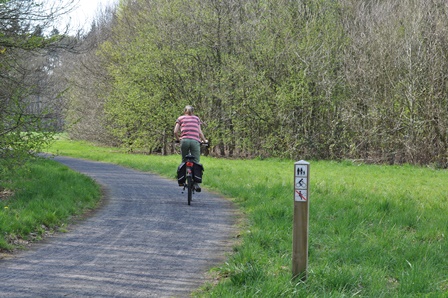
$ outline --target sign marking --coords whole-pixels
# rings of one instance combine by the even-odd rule
[[[295,201],[296,201],[306,202],[307,200],[306,194],[307,196],[307,194],[305,190],[295,190]]]

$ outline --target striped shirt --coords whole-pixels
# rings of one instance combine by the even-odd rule
[[[199,118],[199,117],[192,115],[184,115],[179,117],[175,122],[180,124],[181,134],[180,139],[191,139],[196,140],[200,143],[200,126],[201,122]]]

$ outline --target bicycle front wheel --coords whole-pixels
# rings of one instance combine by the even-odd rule
[[[192,178],[189,174],[189,176],[187,176],[187,182],[188,198],[188,205],[190,205],[191,204],[193,188],[193,183]]]

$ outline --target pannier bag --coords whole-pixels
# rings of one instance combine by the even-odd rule
[[[195,163],[194,162],[193,169],[193,181],[197,183],[202,183],[202,177],[204,169],[202,165],[203,164]]]
[[[186,177],[186,164],[187,163],[183,162],[178,166],[177,173],[178,183],[179,185],[183,185],[185,183]]]
[[[202,165],[198,163],[194,163],[193,168],[193,181],[197,183],[202,183],[202,177],[204,169]],[[177,173],[178,183],[179,185],[183,185],[185,183],[186,179],[186,164],[187,163],[183,162],[178,166]]]

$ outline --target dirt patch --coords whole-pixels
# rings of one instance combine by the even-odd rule
[[[14,193],[12,190],[6,189],[0,189],[0,200],[8,200],[12,195],[13,197]]]

